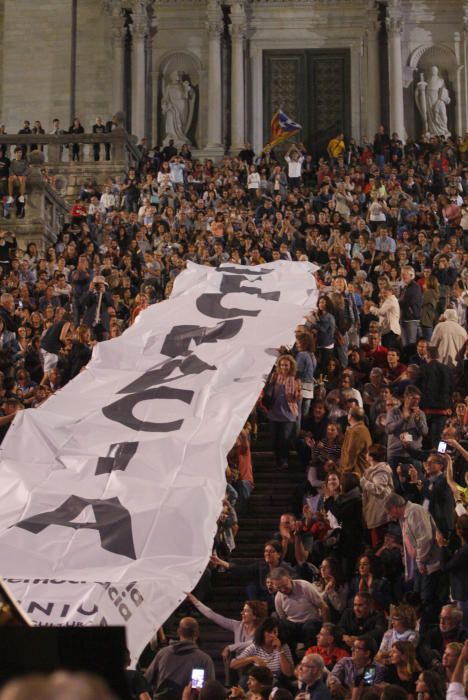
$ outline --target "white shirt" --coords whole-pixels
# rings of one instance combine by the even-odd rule
[[[302,164],[304,160],[304,156],[301,156],[296,160],[291,159],[290,156],[286,156],[285,159],[288,164],[288,176],[291,178],[297,178],[301,176]]]

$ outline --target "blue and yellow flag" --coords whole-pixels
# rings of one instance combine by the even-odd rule
[[[273,116],[271,122],[271,135],[269,143],[267,145],[272,148],[297,133],[302,129],[302,126],[291,119],[280,109],[278,109]]]

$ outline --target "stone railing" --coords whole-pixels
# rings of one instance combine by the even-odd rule
[[[25,248],[29,242],[35,242],[40,250],[44,250],[49,244],[54,243],[68,217],[69,211],[69,206],[65,199],[48,183],[44,176],[44,154],[39,151],[33,151],[29,156],[30,171],[27,177],[26,196],[26,204],[23,218],[16,216],[16,205],[11,205],[10,210],[10,215],[8,219],[0,218],[0,228],[14,231],[20,247]]]
[[[109,178],[120,178],[130,167],[138,165],[140,153],[136,146],[136,138],[128,133],[124,128],[119,127],[111,132],[103,134],[31,134],[0,135],[0,147],[6,148],[7,154],[12,160],[16,146],[26,147],[26,154],[29,159],[32,146],[44,155],[43,167],[47,168],[49,174],[58,178],[60,193],[70,200],[77,196],[82,185],[87,180],[102,185]],[[78,160],[73,160],[73,145],[78,145],[79,149]],[[95,146],[99,146],[99,160],[95,160]],[[107,152],[110,160],[105,160]]]
[[[139,152],[135,145],[136,137],[131,136],[124,128],[116,128],[113,132],[102,134],[62,134],[58,135],[50,134],[28,134],[0,135],[0,145],[7,146],[7,155],[13,158],[13,151],[16,146],[25,146],[28,153],[33,146],[44,152],[46,164],[51,167],[72,163],[76,165],[93,162],[93,163],[108,162],[123,164],[128,167],[136,165],[139,159]],[[72,160],[72,147],[75,143],[79,145],[79,156],[78,160]],[[94,161],[94,145],[100,145],[100,160]],[[105,144],[110,144],[110,160],[105,161]]]

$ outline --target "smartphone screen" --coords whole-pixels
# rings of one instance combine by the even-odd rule
[[[440,441],[438,445],[437,452],[441,454],[445,454],[447,446],[447,443],[444,441]]]
[[[363,678],[363,684],[366,685],[373,685],[376,673],[376,668],[374,667],[368,667],[365,671]]]
[[[205,670],[200,668],[195,668],[192,670],[191,681],[192,688],[201,689],[203,687],[205,674]]]

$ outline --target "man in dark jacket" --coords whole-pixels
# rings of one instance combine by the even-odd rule
[[[445,467],[445,460],[443,455],[431,453],[425,463],[425,469],[428,477],[422,481],[421,492],[421,501],[423,505],[427,504],[429,510],[439,530],[443,535],[445,539],[449,540],[454,531],[455,525],[455,505],[453,495],[443,472]]]
[[[430,445],[436,445],[439,438],[447,417],[450,413],[452,404],[453,382],[453,375],[450,368],[438,361],[438,353],[437,348],[430,346],[428,350],[428,363],[420,366],[415,384],[422,391],[421,408],[425,413],[429,429]]]
[[[168,700],[179,700],[185,687],[190,683],[193,668],[205,670],[205,681],[215,679],[215,673],[213,661],[207,654],[199,649],[197,642],[199,635],[199,623],[192,617],[181,618],[177,632],[179,640],[171,645],[160,650],[146,671],[145,677],[158,693],[165,691],[164,696]]]
[[[109,328],[110,322],[108,309],[113,306],[113,302],[111,294],[107,290],[108,285],[103,276],[96,275],[90,285],[90,291],[86,294],[82,300],[83,310],[84,308],[83,323],[93,330],[94,336],[99,342],[108,338]]]
[[[338,630],[341,635],[346,646],[351,649],[355,640],[363,635],[371,636],[379,647],[385,628],[385,619],[383,613],[371,610],[373,602],[371,594],[365,592],[361,592],[354,596],[353,607],[345,610],[342,615],[338,625]]]
[[[415,281],[415,270],[410,266],[404,266],[401,273],[401,277],[403,284],[399,299],[401,315],[401,342],[403,347],[414,346],[416,342],[422,306],[422,291],[420,286]]]
[[[437,656],[441,658],[446,645],[453,642],[462,643],[468,638],[468,629],[462,624],[463,616],[463,611],[458,608],[454,605],[446,605],[441,608],[439,619],[439,624],[430,627],[421,646],[422,658],[426,664],[427,659],[431,660]]]

